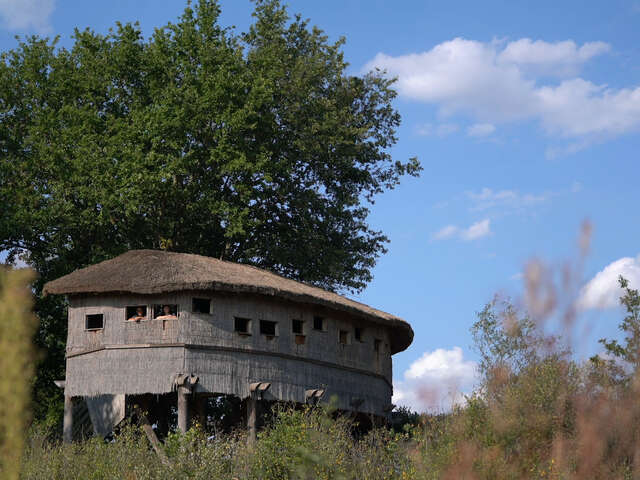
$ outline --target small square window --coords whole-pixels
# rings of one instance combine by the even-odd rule
[[[126,306],[126,320],[136,321],[145,320],[147,319],[147,305],[138,305],[136,306]]]
[[[354,337],[356,341],[362,342],[363,334],[363,329],[359,327],[356,327],[354,330]]]
[[[277,322],[274,321],[260,320],[260,333],[264,335],[271,336],[275,336],[277,335],[276,330]]]
[[[303,333],[303,324],[304,322],[302,320],[294,319],[292,321],[292,333],[302,335]]]
[[[374,351],[376,352],[380,352],[381,346],[382,341],[379,339],[374,339]]]
[[[153,306],[153,318],[156,319],[168,320],[173,319],[177,319],[178,315],[178,305],[174,304],[158,304]]]
[[[339,343],[345,345],[347,345],[349,342],[349,336],[348,331],[344,330],[340,330],[339,333]]]
[[[99,330],[104,328],[104,319],[103,314],[91,314],[86,316],[86,322],[85,324],[86,330]]]
[[[192,312],[196,313],[211,314],[211,300],[206,298],[192,298]]]
[[[313,326],[314,330],[319,331],[326,331],[326,321],[324,317],[316,316],[314,316],[313,321]]]
[[[250,326],[251,320],[246,318],[239,317],[235,317],[234,320],[234,331],[239,333],[246,334],[250,334]]]

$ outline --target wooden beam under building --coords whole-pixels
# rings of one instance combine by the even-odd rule
[[[190,419],[190,403],[192,390],[198,381],[198,377],[192,374],[190,375],[180,374],[176,376],[175,382],[177,386],[178,430],[183,433],[186,433],[189,427]]]
[[[250,391],[249,396],[247,399],[247,426],[248,436],[247,441],[249,445],[254,445],[257,438],[257,431],[261,417],[261,410],[263,395],[270,387],[272,383],[266,382],[256,382],[250,384]]]
[[[73,437],[73,398],[69,395],[64,395],[64,406],[63,429],[63,443],[72,443]]]

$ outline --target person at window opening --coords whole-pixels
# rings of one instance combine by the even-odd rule
[[[171,312],[171,307],[168,305],[164,305],[163,308],[163,314],[155,318],[157,319],[164,320],[175,319],[178,317]]]
[[[136,310],[136,314],[129,318],[128,320],[131,321],[139,322],[140,320],[144,320],[145,316],[143,307],[137,307]]]

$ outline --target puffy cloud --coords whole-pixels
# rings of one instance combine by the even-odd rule
[[[416,411],[444,411],[463,401],[465,393],[469,393],[474,385],[477,377],[476,362],[465,360],[461,347],[455,347],[449,350],[439,349],[429,352],[425,352],[420,358],[413,362],[403,375],[403,380],[394,384],[393,404],[409,407]]]
[[[55,7],[55,0],[0,0],[0,14],[6,27],[12,30],[33,30],[42,33],[46,33],[51,32],[50,17]]]
[[[535,41],[526,38],[508,43],[504,49],[499,53],[497,61],[504,64],[515,64],[524,69],[528,69],[536,73],[557,76],[563,76],[576,74],[583,63],[594,57],[610,51],[610,46],[603,42],[589,42],[579,47],[572,40],[550,43],[539,40]]]
[[[544,128],[550,133],[557,133],[566,137],[577,137],[593,134],[614,135],[635,130],[640,126],[640,88],[613,90],[603,86],[599,86],[579,78],[564,81],[558,86],[546,86],[538,88],[535,92],[536,101]]]
[[[624,257],[611,263],[598,273],[582,288],[577,301],[577,308],[583,311],[593,309],[610,309],[620,305],[619,299],[623,294],[623,290],[619,287],[618,280],[619,276],[621,275],[628,280],[632,288],[640,288],[640,254],[636,257]]]
[[[500,120],[522,117],[522,111],[530,108],[522,102],[530,98],[530,91],[533,85],[524,80],[517,67],[499,65],[496,61],[496,48],[489,44],[457,38],[438,45],[426,52],[395,57],[380,53],[365,67],[368,69],[376,67],[385,69],[392,75],[398,75],[398,88],[400,93],[410,98],[440,105],[442,112],[446,114],[458,111],[468,111],[480,118],[496,118]]]
[[[493,133],[496,129],[494,125],[489,123],[481,123],[475,124],[470,126],[467,130],[467,135],[474,137],[484,137],[489,135]]]
[[[380,52],[366,65],[365,69],[378,68],[387,70],[390,75],[397,76],[399,92],[406,97],[438,106],[441,115],[464,114],[476,119],[481,125],[532,119],[539,121],[548,134],[566,138],[607,138],[640,129],[640,87],[616,89],[571,76],[577,73],[585,62],[610,50],[609,44],[594,41],[578,47],[573,41],[551,43],[538,40],[522,39],[511,42],[481,42],[458,38],[437,45],[428,51],[393,57]],[[548,82],[551,76],[560,77],[559,83]]]
[[[474,223],[467,228],[463,228],[453,225],[447,225],[434,234],[433,237],[436,240],[441,240],[453,238],[459,238],[468,241],[476,240],[491,234],[490,223],[490,219],[485,219]]]

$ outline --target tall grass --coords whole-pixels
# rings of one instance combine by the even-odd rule
[[[22,454],[24,449],[25,431],[30,418],[29,406],[32,380],[34,373],[34,349],[32,341],[36,326],[36,319],[32,312],[32,297],[29,285],[33,278],[33,273],[28,270],[13,270],[0,266],[0,478],[10,480],[18,478]]]
[[[525,289],[523,297],[512,302],[495,300],[480,311],[472,329],[475,346],[480,357],[479,372],[481,379],[477,389],[464,406],[458,407],[440,423],[417,432],[413,437],[419,448],[416,472],[438,471],[435,478],[519,479],[524,478],[588,479],[625,479],[640,478],[640,384],[640,295],[621,278],[622,295],[621,302],[627,311],[619,326],[626,336],[621,342],[602,340],[607,356],[593,356],[589,361],[577,361],[572,352],[582,338],[583,325],[579,323],[576,301],[582,282],[581,268],[588,249],[589,226],[585,226],[579,242],[581,253],[577,260],[555,269],[538,261],[530,262],[525,271]]]
[[[581,267],[588,244],[588,227],[580,239],[581,255],[576,261],[556,270],[540,262],[532,262],[526,267],[524,295],[513,300],[495,299],[479,312],[471,331],[479,358],[479,384],[463,405],[455,406],[451,412],[432,415],[400,411],[401,421],[394,423],[394,429],[376,428],[363,436],[354,436],[353,420],[320,408],[278,409],[252,449],[247,448],[245,431],[209,438],[197,428],[184,435],[171,433],[164,445],[169,462],[163,465],[151,451],[147,441],[135,426],[128,426],[110,443],[96,439],[71,445],[50,442],[46,433],[33,427],[23,463],[22,477],[32,479],[149,479],[153,478],[234,479],[418,479],[640,479],[640,294],[620,279],[626,316],[620,322],[625,338],[619,341],[601,341],[607,356],[596,356],[587,361],[577,361],[573,349],[580,340],[575,298],[582,283]]]
[[[252,480],[293,478],[300,479],[378,479],[411,478],[411,462],[407,454],[408,435],[393,433],[386,429],[376,429],[356,440],[352,435],[353,421],[342,416],[336,419],[325,410],[312,408],[301,410],[282,408],[275,413],[271,425],[260,433],[258,440],[253,447],[247,447],[246,433],[241,431],[212,439],[199,430],[194,428],[185,434],[170,434],[164,445],[169,462],[165,465],[151,452],[146,439],[139,429],[132,425],[124,427],[111,443],[95,438],[69,445],[49,442],[47,433],[34,428],[31,433],[22,472],[23,478],[68,480],[90,478],[95,480],[128,479],[243,479]]]

